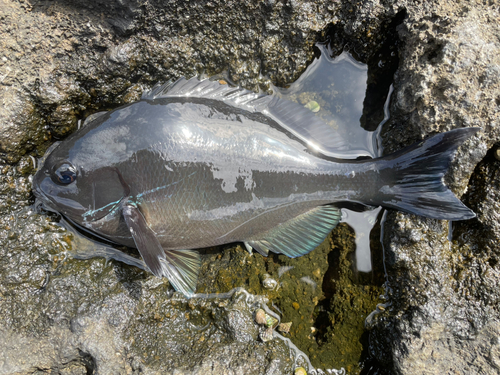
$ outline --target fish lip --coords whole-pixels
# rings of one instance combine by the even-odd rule
[[[46,179],[51,179],[47,176],[41,170],[34,175],[32,191],[35,197],[35,203],[38,209],[41,205],[47,211],[54,212],[59,214],[68,216],[81,215],[81,212],[84,212],[85,208],[78,203],[70,199],[52,197],[52,196],[47,194],[42,187]],[[78,204],[70,204],[73,202]]]
[[[59,214],[62,214],[53,206],[54,202],[44,193],[42,189],[40,189],[40,184],[37,184],[35,179],[34,184],[34,188],[33,186],[32,191],[35,197],[35,207],[37,211],[41,207],[45,210]]]
[[[46,211],[54,212],[55,213],[60,214],[60,212],[50,205],[53,203],[41,190],[33,189],[33,193],[35,197],[35,203],[34,205],[36,212],[40,213],[39,209],[42,208]]]
[[[32,192],[35,197],[35,203],[38,202],[45,203],[48,199],[48,198],[39,187],[40,185],[38,182],[38,177],[40,172],[37,172],[34,177],[33,179],[32,186]]]
[[[61,140],[54,143],[47,149],[42,157],[38,158],[37,163],[38,167],[33,177],[32,184],[32,191],[35,198],[35,207],[38,208],[41,206],[48,211],[59,213],[58,211],[51,206],[52,201],[50,199],[43,191],[40,186],[43,179],[48,176],[44,170],[45,166],[45,162],[52,153],[61,143]]]

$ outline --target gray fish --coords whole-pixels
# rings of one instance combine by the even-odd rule
[[[460,202],[443,183],[443,177],[458,146],[476,132],[478,128],[463,128],[436,135],[388,156],[366,160],[345,160],[337,158],[346,146],[333,129],[300,105],[274,96],[262,95],[207,80],[183,79],[153,88],[138,101],[101,115],[49,151],[33,180],[33,192],[47,209],[57,211],[76,225],[114,243],[137,248],[145,263],[156,277],[167,277],[176,290],[190,297],[195,292],[201,256],[194,249],[242,241],[249,251],[253,249],[266,256],[271,251],[293,257],[304,255],[318,246],[341,219],[341,211],[334,204],[347,201],[372,206],[381,206],[437,219],[458,220],[473,218],[475,214]]]

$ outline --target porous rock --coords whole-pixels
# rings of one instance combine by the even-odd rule
[[[428,2],[417,5],[407,4],[407,17],[398,29],[402,44],[399,69],[395,77],[392,107],[393,119],[385,129],[384,143],[387,151],[393,151],[412,139],[462,126],[475,126],[482,129],[460,149],[445,181],[459,197],[467,191],[462,200],[479,215],[476,219],[450,224],[399,213],[389,213],[385,225],[384,240],[391,306],[379,318],[378,325],[371,333],[372,349],[379,360],[398,374],[438,374],[443,373],[466,374],[474,373],[493,374],[498,373],[496,332],[499,328],[498,257],[500,233],[497,202],[499,185],[493,156],[494,143],[500,138],[498,96],[500,92],[500,46],[496,36],[500,32],[498,7],[490,3],[472,5],[450,2]]]

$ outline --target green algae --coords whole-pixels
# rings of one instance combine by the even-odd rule
[[[265,296],[270,300],[269,307],[275,306],[280,310],[282,322],[293,322],[290,331],[287,335],[298,348],[308,355],[313,366],[322,369],[344,367],[350,375],[360,373],[368,345],[364,324],[365,318],[375,309],[383,290],[380,279],[376,279],[377,285],[363,285],[364,280],[354,271],[352,258],[355,247],[355,233],[347,224],[340,224],[322,244],[310,253],[298,258],[292,259],[282,255],[273,254],[267,257],[256,254],[251,255],[240,246],[230,247],[221,252],[215,249],[205,252],[200,280],[211,280],[210,284],[198,285],[198,293],[227,292],[236,287],[243,287],[251,293]],[[275,289],[269,290],[262,285],[263,274],[268,274],[277,281],[278,285]]]
[[[335,365],[345,367],[349,374],[359,373],[363,359],[363,351],[367,349],[368,343],[365,337],[366,333],[364,325],[365,319],[375,308],[380,301],[379,296],[384,292],[380,284],[370,285],[361,285],[359,276],[353,271],[352,258],[355,247],[355,236],[352,230],[345,224],[340,226],[332,235],[331,240],[332,252],[329,261],[337,257],[336,274],[325,277],[324,290],[330,290],[332,294],[324,316],[325,326],[321,331],[321,337],[318,337],[318,360],[324,363],[331,357],[335,358]],[[321,323],[320,316],[316,322]],[[311,359],[315,358],[313,354]]]

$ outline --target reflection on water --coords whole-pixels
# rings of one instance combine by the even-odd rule
[[[372,210],[362,212],[358,212],[342,209],[342,221],[345,222],[354,229],[356,235],[355,238],[356,251],[355,256],[355,262],[357,271],[367,273],[371,271],[372,267],[370,245],[370,233],[376,222],[378,215],[383,208],[379,207]]]
[[[360,156],[376,157],[378,147],[375,141],[374,132],[367,132],[360,125],[360,119],[363,113],[363,103],[367,87],[367,78],[368,70],[367,65],[357,62],[347,51],[335,58],[331,58],[327,46],[322,44],[316,44],[321,53],[320,58],[314,60],[300,78],[287,89],[274,88],[278,95],[306,106],[312,102],[317,102],[320,108],[315,114],[337,131],[339,136],[344,139],[349,148],[344,154],[344,158],[356,158]]]
[[[335,129],[349,147],[343,158],[352,159],[363,157],[375,158],[381,155],[379,133],[383,124],[389,117],[389,100],[392,87],[385,93],[386,99],[383,108],[384,117],[374,131],[365,130],[362,125],[370,122],[360,120],[369,113],[381,112],[380,108],[366,108],[372,101],[377,107],[381,101],[374,101],[366,100],[368,85],[368,66],[357,61],[347,52],[343,52],[333,59],[327,44],[316,44],[321,54],[319,58],[314,60],[298,80],[285,89],[274,87],[275,92],[282,97],[299,103],[310,109],[320,118]],[[367,273],[372,271],[370,240],[370,233],[382,208],[360,212],[342,207],[343,215],[342,221],[348,224],[355,231],[356,237],[356,267],[354,271]]]

